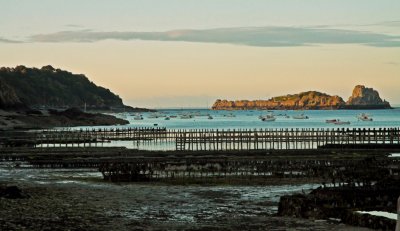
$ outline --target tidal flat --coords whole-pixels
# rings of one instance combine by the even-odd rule
[[[80,177],[69,177],[78,174],[71,171],[61,171],[57,173],[40,170],[31,170],[27,172],[2,169],[4,179],[0,181],[2,185],[16,185],[21,189],[26,198],[18,199],[12,199],[0,198],[0,230],[7,230],[370,230],[368,229],[349,226],[332,221],[322,220],[312,220],[275,216],[280,196],[296,193],[306,193],[319,185],[313,184],[300,184],[264,186],[238,185],[233,186],[225,185],[178,185],[154,183],[112,183],[99,181],[90,173],[79,172]],[[16,176],[14,181],[10,179],[12,175]]]

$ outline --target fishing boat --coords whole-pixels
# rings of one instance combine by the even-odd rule
[[[373,121],[373,120],[369,115],[365,113],[362,113],[357,116],[358,120],[365,121]]]
[[[309,119],[309,117],[304,115],[302,112],[302,114],[291,117],[294,119]]]

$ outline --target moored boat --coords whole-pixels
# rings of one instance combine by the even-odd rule
[[[374,120],[370,117],[371,116],[365,113],[362,113],[357,116],[358,120],[365,121],[372,121]]]
[[[273,114],[269,114],[265,116],[260,116],[262,121],[269,122],[275,121],[276,119],[276,118]]]
[[[134,120],[143,120],[143,116],[141,115],[136,115],[135,117],[134,115]]]
[[[304,115],[302,112],[302,114],[291,117],[294,119],[309,119],[309,117]]]

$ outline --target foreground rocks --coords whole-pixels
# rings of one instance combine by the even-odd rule
[[[0,186],[0,198],[13,199],[18,199],[29,198],[29,196],[27,194],[23,193],[21,189],[16,186]]]
[[[298,217],[310,219],[334,219],[350,225],[366,227],[375,229],[390,230],[394,230],[396,225],[396,221],[388,218],[357,213],[354,211],[383,211],[396,213],[396,203],[397,199],[400,194],[400,180],[384,181],[372,187],[361,187],[357,188],[353,187],[321,188],[315,189],[309,194],[299,194],[281,197],[279,204],[278,213],[281,216],[285,216]]]

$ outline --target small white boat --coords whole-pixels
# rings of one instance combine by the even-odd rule
[[[269,122],[275,121],[277,119],[273,116],[275,115],[270,114],[269,115],[263,116],[261,118],[262,121]]]
[[[371,119],[370,116],[368,114],[362,113],[357,116],[358,120],[365,121],[373,121],[372,117]]]
[[[294,119],[310,119],[308,118],[310,117],[306,116],[302,113],[302,114],[295,116],[291,117]]]
[[[155,113],[153,113],[149,115],[148,118],[152,119],[157,118],[158,118],[158,115]]]
[[[134,115],[134,120],[143,120],[143,117],[140,115],[136,115],[135,117]]]
[[[267,118],[265,117],[261,119],[262,121],[267,122],[271,122],[276,120],[276,118],[275,117],[271,118]]]

